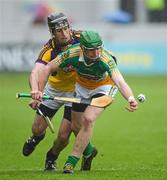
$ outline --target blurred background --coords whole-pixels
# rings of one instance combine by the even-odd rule
[[[86,175],[78,172],[77,176],[71,176],[71,179],[85,179],[85,178],[98,180],[117,179],[141,179],[145,180],[152,179],[167,179],[167,155],[166,151],[167,147],[167,107],[167,18],[167,0],[49,0],[45,1],[39,0],[0,0],[0,160],[0,179],[25,179],[55,179],[55,175],[51,178],[51,174],[43,173],[44,162],[46,153],[50,147],[57,132],[62,117],[63,109],[59,111],[54,118],[53,125],[57,131],[54,135],[48,132],[46,138],[29,158],[25,158],[22,154],[22,147],[24,142],[31,133],[31,126],[35,113],[28,105],[29,99],[24,99],[16,100],[15,97],[16,92],[30,92],[28,81],[29,74],[41,48],[48,40],[50,36],[46,22],[46,16],[52,12],[62,12],[66,14],[70,21],[73,29],[80,30],[97,30],[103,38],[105,47],[113,52],[118,61],[118,66],[128,83],[132,88],[136,97],[140,93],[146,94],[146,103],[139,103],[139,109],[134,113],[130,113],[125,110],[127,103],[119,93],[117,95],[113,104],[105,110],[103,114],[97,122],[92,141],[99,150],[99,154],[93,164],[92,171]],[[68,179],[62,175],[62,168],[66,158],[71,151],[73,143],[70,143],[58,160],[58,179]],[[79,169],[79,165],[75,168]]]
[[[45,1],[39,0],[0,0],[0,71],[30,71],[37,57],[39,51],[42,46],[50,37],[46,23],[46,16],[52,12],[64,12],[68,17],[72,25],[73,29],[95,29],[101,34],[104,40],[106,48],[110,49],[117,57],[118,59],[120,69],[127,74],[167,74],[167,4],[167,0],[87,0],[49,0]]]

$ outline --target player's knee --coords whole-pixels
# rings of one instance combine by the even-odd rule
[[[59,132],[58,137],[57,135],[58,140],[62,142],[62,143],[67,142],[68,142],[70,134],[70,132]]]
[[[71,130],[75,133],[73,134],[77,135],[81,127],[80,125],[76,123],[72,123],[71,126]]]
[[[93,126],[94,118],[93,120],[92,116],[87,115],[83,115],[83,126],[86,128],[91,128]]]
[[[46,129],[46,127],[45,127],[40,124],[39,125],[33,124],[32,129],[33,134],[35,135],[39,135],[44,133]]]

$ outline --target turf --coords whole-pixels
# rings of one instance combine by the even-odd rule
[[[77,166],[74,175],[66,175],[62,174],[62,168],[65,161],[72,148],[74,137],[71,135],[70,144],[62,153],[57,162],[58,166],[58,171],[55,173],[47,173],[43,171],[45,155],[56,135],[51,134],[49,130],[47,130],[47,135],[44,141],[40,143],[34,153],[29,157],[24,157],[22,154],[22,147],[25,140],[31,133],[31,126],[34,116],[34,112],[28,106],[28,99],[24,99],[16,100],[15,97],[16,92],[29,92],[28,81],[28,73],[0,73],[0,97],[1,101],[0,106],[0,179],[6,180],[10,179],[14,180],[16,179],[27,180],[31,179],[35,180],[42,179],[66,180],[64,179],[75,180],[89,179],[92,180],[112,180],[137,179],[141,180],[158,179],[167,179],[167,114],[166,110],[167,104],[167,77],[163,76],[153,76],[149,77],[143,76],[127,76],[125,77],[136,94],[145,93],[147,100],[144,104],[140,103],[138,111],[134,113],[127,112],[124,108],[127,104],[120,94],[116,95],[115,101],[111,106],[107,108],[98,120],[97,120],[92,141],[92,142],[98,149],[99,153],[93,163],[92,170],[89,172],[79,172],[80,162]],[[61,109],[55,117],[53,124],[56,130],[59,126],[63,111]]]

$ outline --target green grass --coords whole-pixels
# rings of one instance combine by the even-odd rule
[[[144,180],[155,179],[167,179],[167,114],[166,110],[167,104],[167,77],[163,76],[157,76],[147,77],[143,76],[139,77],[135,76],[126,76],[127,81],[133,89],[136,95],[140,93],[144,93],[148,99],[144,104],[139,104],[139,109],[134,113],[127,112],[124,108],[127,104],[125,100],[118,94],[113,104],[105,110],[101,117],[97,120],[92,141],[93,144],[98,148],[99,152],[93,163],[91,172],[79,172],[80,162],[77,166],[74,175],[66,175],[62,174],[62,168],[65,161],[72,148],[74,137],[71,137],[71,142],[68,146],[62,153],[57,161],[58,167],[58,171],[55,173],[49,173],[43,172],[46,151],[50,148],[56,135],[51,134],[49,130],[47,130],[47,135],[44,141],[40,143],[34,153],[28,157],[24,157],[22,154],[22,147],[25,140],[31,133],[31,126],[34,116],[34,112],[28,106],[28,99],[24,99],[16,100],[15,97],[16,92],[29,92],[28,81],[28,74],[18,73],[1,73],[0,76],[0,158],[0,179],[5,180],[11,179],[13,180],[46,179],[63,180],[67,179],[72,180],[80,180],[84,179],[97,180],[140,179]],[[53,124],[57,131],[62,115],[62,108],[55,117]]]

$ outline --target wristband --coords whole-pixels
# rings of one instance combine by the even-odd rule
[[[135,100],[134,96],[129,96],[128,98],[128,102],[130,102],[134,100]]]

